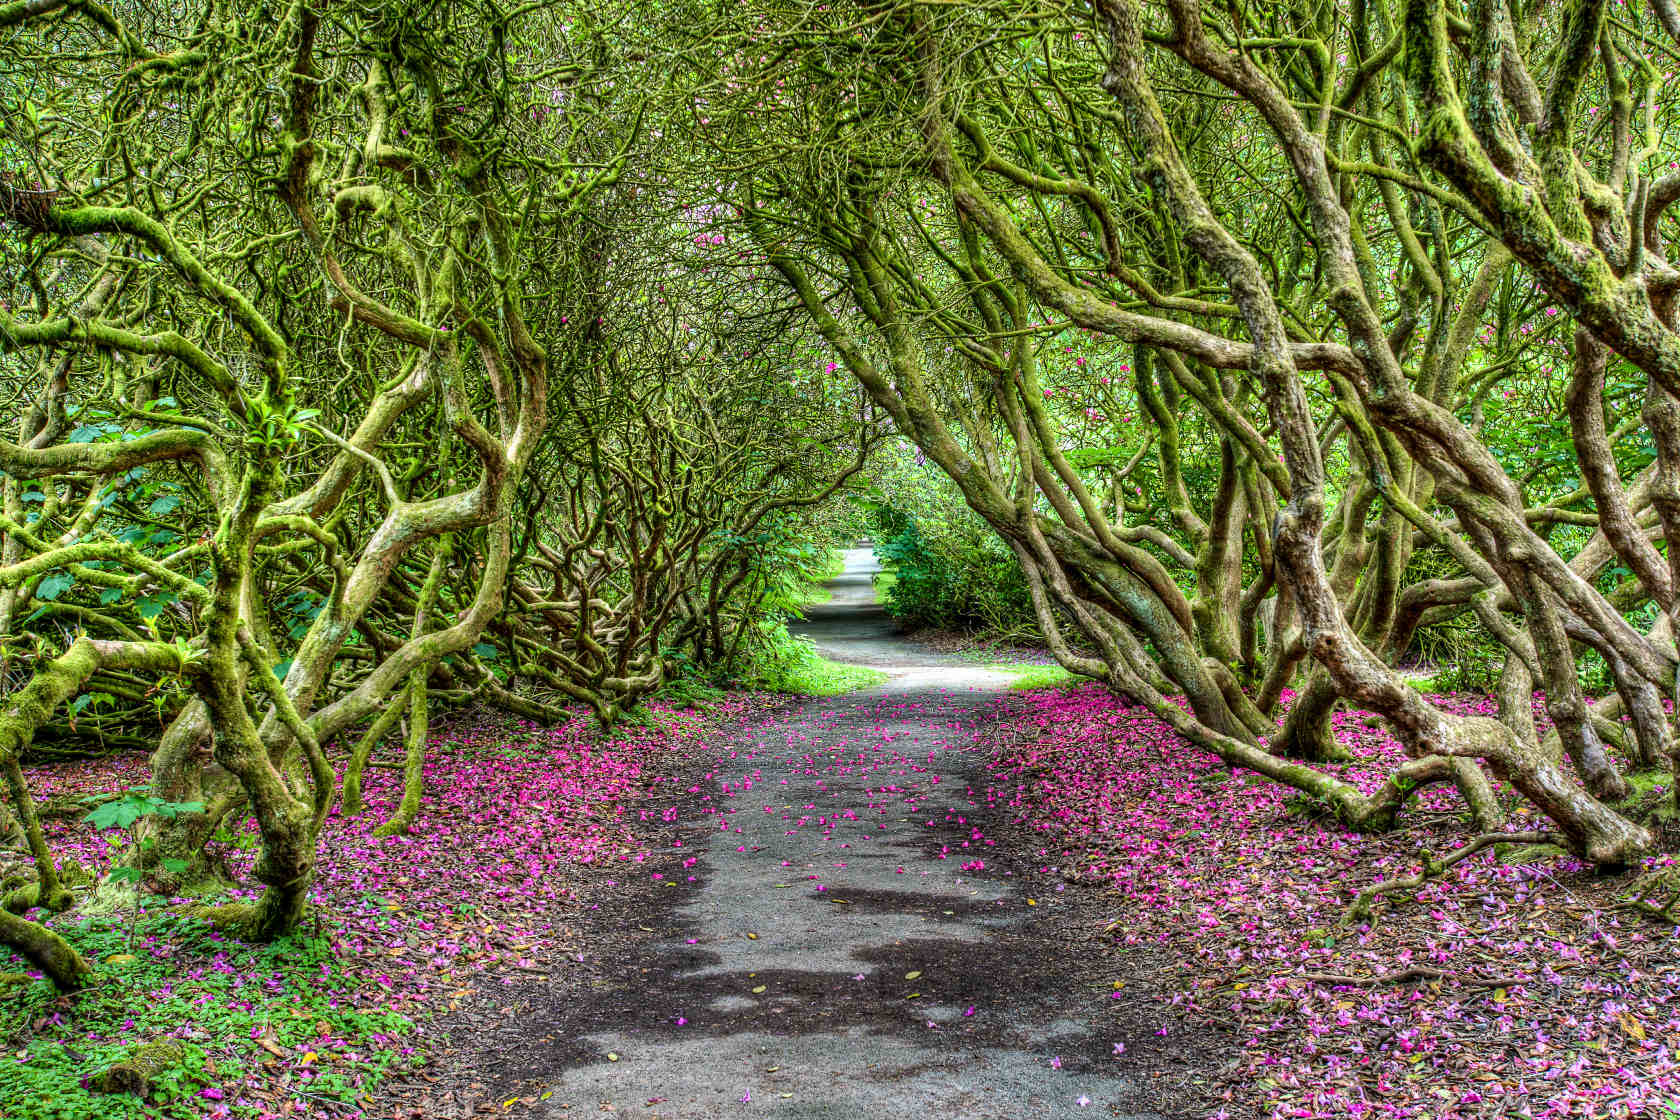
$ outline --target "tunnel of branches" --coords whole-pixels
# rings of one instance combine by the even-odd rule
[[[1030,628],[1064,667],[1155,713],[1201,750],[1288,787],[1353,831],[1402,828],[1416,790],[1451,785],[1480,832],[1499,830],[1498,782],[1556,844],[1606,870],[1635,866],[1665,843],[1642,788],[1672,783],[1680,569],[1680,82],[1680,16],[1671,0],[1372,0],[1273,4],[1148,0],[1033,5],[590,0],[582,4],[9,0],[0,9],[0,619],[0,938],[69,988],[90,966],[44,919],[101,890],[179,893],[225,876],[210,839],[222,826],[255,820],[257,897],[225,918],[251,940],[282,936],[302,918],[328,811],[362,812],[362,768],[389,746],[408,781],[382,832],[403,832],[423,810],[422,766],[439,713],[479,705],[534,722],[634,720],[662,689],[740,681],[774,635],[780,593],[817,526],[913,470],[1012,563]],[[118,882],[89,885],[45,841],[25,762],[140,751],[150,760],[149,803]],[[1371,712],[1405,749],[1376,789],[1335,777],[1337,712]],[[1432,702],[1408,674],[1469,649],[1483,660],[1490,701],[1470,716]]]

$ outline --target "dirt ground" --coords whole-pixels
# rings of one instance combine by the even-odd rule
[[[451,1043],[423,1076],[402,1087],[399,1111],[429,1117],[494,1113],[549,1117],[608,1114],[686,1120],[767,1112],[782,1117],[1085,1117],[1185,1118],[1203,1114],[1200,1090],[1233,1053],[1231,1040],[1172,1017],[1159,989],[1165,969],[1145,951],[1120,952],[1100,931],[1111,918],[1102,895],[1042,870],[1027,837],[979,796],[994,723],[1012,710],[1006,676],[900,637],[872,601],[866,553],[851,556],[831,602],[815,610],[803,629],[829,657],[883,667],[892,679],[869,692],[800,702],[693,761],[673,795],[647,805],[661,818],[647,845],[656,854],[632,873],[602,868],[599,905],[568,916],[568,952],[487,984],[443,1022]]]

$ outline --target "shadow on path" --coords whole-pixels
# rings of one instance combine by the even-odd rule
[[[1010,711],[1006,676],[928,651],[900,638],[872,595],[873,558],[858,549],[831,586],[835,594],[799,627],[829,657],[881,667],[891,679],[869,691],[800,703],[713,756],[684,797],[666,802],[671,856],[638,872],[648,878],[622,944],[595,947],[607,964],[586,989],[538,1006],[520,1025],[525,1039],[510,1058],[551,1088],[538,1114],[554,1118],[605,1113],[682,1120],[754,1115],[862,1120],[935,1116],[1006,1120],[1093,1116],[1156,1117],[1139,1103],[1149,1099],[1114,1057],[1116,1006],[1093,983],[1094,951],[1055,932],[1055,899],[1027,901],[1029,889],[1053,890],[991,836],[1006,813],[986,806],[984,767],[987,728]]]

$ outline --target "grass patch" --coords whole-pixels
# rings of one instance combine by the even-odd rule
[[[892,588],[897,583],[897,574],[892,568],[884,568],[873,576],[873,587],[877,602],[885,603]]]
[[[223,1106],[231,1117],[254,1117],[265,1111],[251,1088],[284,1086],[293,1094],[349,1109],[390,1073],[416,1064],[407,1040],[415,1028],[411,1018],[378,1004],[379,988],[346,973],[329,937],[300,933],[269,945],[248,945],[229,938],[201,920],[172,914],[143,917],[131,931],[126,918],[54,923],[97,965],[87,989],[62,1000],[47,980],[0,985],[0,1042],[6,1073],[0,1080],[0,1115],[30,1120],[193,1118]],[[125,1093],[99,1094],[87,1084],[124,1063],[134,1064],[146,1060],[150,1100]]]
[[[831,549],[828,553],[823,567],[811,576],[815,582],[822,582],[836,578],[843,574],[845,569],[845,560],[844,553],[837,549]]]
[[[1072,673],[1061,666],[1018,663],[994,663],[983,666],[989,670],[1007,673],[1015,678],[1010,685],[1011,690],[1033,690],[1065,687],[1085,682],[1089,679]]]
[[[799,604],[801,608],[825,604],[832,600],[834,594],[830,588],[820,585],[813,585],[802,590]]]
[[[830,550],[821,566],[808,570],[805,574],[806,584],[800,588],[795,597],[795,607],[799,609],[827,603],[833,599],[833,591],[824,584],[843,574],[845,565],[844,554],[838,550]]]
[[[831,696],[859,690],[882,683],[889,679],[889,674],[871,667],[833,661],[814,654],[809,669],[784,682],[789,686],[783,690],[796,694],[816,697]]]
[[[823,657],[808,640],[789,638],[761,656],[751,677],[741,682],[748,686],[787,694],[817,697],[833,696],[876,685],[888,679],[888,674],[870,667],[838,662]]]

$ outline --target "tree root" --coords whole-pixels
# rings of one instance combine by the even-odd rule
[[[234,931],[251,919],[253,911],[252,905],[248,903],[228,903],[219,905],[202,905],[190,907],[186,912],[189,916],[203,921],[219,929]]]
[[[1655,871],[1636,880],[1631,892],[1624,900],[1624,906],[1647,917],[1675,926],[1680,926],[1680,867],[1667,867]]]
[[[1287,981],[1298,981],[1332,986],[1355,987],[1373,987],[1444,979],[1445,973],[1441,970],[1423,967],[1413,967],[1393,973],[1373,976],[1320,973],[1307,973],[1282,977]]]
[[[1529,832],[1517,833],[1496,832],[1483,834],[1438,860],[1425,853],[1423,867],[1417,875],[1382,880],[1363,889],[1340,919],[1342,925],[1355,925],[1370,921],[1375,900],[1393,893],[1417,889],[1430,880],[1439,878],[1454,865],[1491,846],[1503,843],[1537,844],[1542,843],[1560,843],[1560,838],[1548,832]]]
[[[10,947],[39,969],[61,990],[73,990],[80,987],[91,970],[91,966],[71,944],[51,929],[13,914],[8,910],[0,909],[0,943]]]

